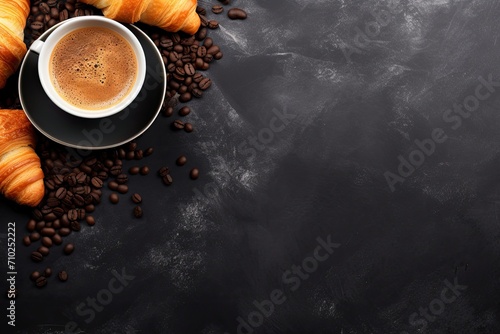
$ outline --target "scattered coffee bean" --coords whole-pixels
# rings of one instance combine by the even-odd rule
[[[140,173],[141,175],[145,175],[149,174],[150,170],[151,169],[147,166],[144,166],[140,168]]]
[[[48,256],[50,252],[49,248],[48,248],[44,246],[40,246],[37,250],[37,252],[44,256]]]
[[[215,20],[209,20],[207,26],[209,27],[207,28],[213,29],[217,29],[219,26],[219,22]]]
[[[162,179],[165,185],[171,185],[173,183],[173,179],[170,174],[166,174],[168,175],[165,175]]]
[[[91,180],[92,186],[94,186],[96,188],[102,188],[103,184],[103,182],[100,178],[96,177],[93,177]]]
[[[30,276],[30,278],[32,281],[36,281],[41,275],[40,272],[36,271],[33,271]]]
[[[29,236],[30,240],[33,242],[38,241],[41,237],[39,233],[37,232],[32,232]]]
[[[68,280],[68,275],[66,271],[61,271],[58,273],[58,277],[61,282],[64,282]]]
[[[184,128],[184,122],[180,120],[175,120],[173,123],[173,125],[174,129],[181,130]]]
[[[53,244],[58,245],[62,244],[62,237],[58,234],[57,234],[52,237]]]
[[[243,10],[239,8],[231,8],[228,12],[227,14],[230,19],[234,20],[238,19],[243,20],[247,18],[247,13]]]
[[[85,219],[88,225],[91,226],[95,225],[95,218],[92,216],[88,215]]]
[[[140,206],[136,206],[133,211],[135,217],[138,218],[142,217],[143,215],[143,211],[141,207]]]
[[[123,194],[127,193],[129,189],[127,185],[123,184],[122,184],[118,186],[117,191],[122,194]]]
[[[50,277],[52,274],[52,269],[49,267],[47,267],[44,271],[43,276],[48,277]]]
[[[154,148],[152,147],[147,148],[144,152],[144,156],[147,157],[153,154],[154,150]]]
[[[180,116],[185,116],[189,115],[191,111],[190,107],[186,106],[185,106],[181,108],[178,113],[179,113]]]
[[[142,198],[138,193],[134,193],[131,197],[132,201],[137,204],[141,203],[142,202]]]
[[[185,123],[185,127],[184,128],[185,132],[190,133],[193,131],[193,125],[190,123]]]
[[[109,199],[111,203],[116,204],[119,202],[119,198],[118,194],[114,193],[112,193],[111,195],[110,193]]]
[[[132,166],[134,167],[130,167],[128,171],[130,175],[135,175],[139,174],[140,170],[140,167],[138,166]]]
[[[218,5],[213,5],[211,11],[215,14],[219,14],[223,12],[224,10],[224,8],[222,6]]]
[[[52,239],[48,237],[44,236],[41,241],[42,245],[46,246],[47,247],[51,247],[53,243]]]
[[[119,184],[126,184],[124,183],[128,182],[128,178],[127,174],[121,173],[123,174],[118,175],[116,178],[116,182]]]
[[[29,236],[24,236],[23,239],[23,243],[25,246],[29,246],[31,244],[31,240]]]
[[[108,188],[112,190],[116,190],[117,189],[119,184],[117,183],[119,182],[113,181],[109,181],[108,184]]]
[[[194,180],[198,179],[199,175],[199,170],[197,168],[193,168],[192,170],[191,168],[190,174],[190,178]]]
[[[72,221],[70,224],[71,230],[77,232],[81,230],[81,226],[79,222],[77,221]]]
[[[69,243],[65,245],[63,250],[66,255],[67,255],[71,254],[74,250],[74,245],[71,243]]]
[[[66,236],[70,234],[71,233],[71,229],[67,227],[62,227],[64,228],[61,228],[58,232],[60,236]]]
[[[177,158],[176,163],[178,166],[182,166],[186,164],[187,163],[187,159],[186,156],[182,155]]]
[[[41,276],[37,278],[35,282],[36,286],[40,288],[45,286],[47,283],[47,278],[43,276]]]
[[[159,176],[164,177],[170,173],[169,168],[165,166],[159,169],[158,174]]]

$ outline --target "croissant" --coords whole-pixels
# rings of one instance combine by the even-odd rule
[[[34,207],[40,203],[44,196],[45,192],[43,180],[44,176],[41,166],[40,159],[34,150],[36,135],[32,125],[22,110],[16,110],[0,109],[0,192],[7,198],[15,201],[20,204]]]
[[[27,50],[24,40],[24,30],[26,22],[30,9],[30,0],[0,0],[0,89],[5,87],[6,81],[17,69]]]
[[[126,23],[134,23],[139,21],[149,25],[158,27],[171,32],[176,32],[181,30],[191,35],[196,33],[201,23],[199,16],[196,12],[197,0],[82,0],[80,1],[98,8],[102,10],[103,14],[107,17],[114,20]]]

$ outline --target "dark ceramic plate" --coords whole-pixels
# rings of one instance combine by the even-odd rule
[[[36,128],[44,135],[56,142],[71,147],[81,149],[104,149],[119,146],[137,137],[146,131],[156,119],[163,103],[166,91],[166,74],[162,58],[157,48],[148,36],[138,28],[133,25],[124,24],[139,40],[143,47],[146,56],[147,70],[144,86],[136,99],[131,105],[119,113],[105,118],[89,119],[82,118],[71,115],[56,106],[45,93],[41,85],[38,75],[38,54],[28,51],[20,68],[19,83],[19,92],[21,104],[27,116]],[[41,35],[42,41],[46,39],[57,25]]]

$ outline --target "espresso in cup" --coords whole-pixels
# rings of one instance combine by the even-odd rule
[[[61,109],[75,116],[86,118],[99,118],[111,116],[124,110],[135,100],[141,90],[146,76],[146,61],[144,51],[137,37],[125,26],[113,20],[98,16],[86,16],[69,19],[56,26],[46,39],[37,39],[30,47],[30,51],[38,53],[38,73],[41,84],[45,92],[55,105]]]
[[[137,78],[138,72],[138,63],[131,45],[121,36],[112,30],[102,27],[86,27],[72,31],[62,38],[54,48],[50,57],[49,70],[53,86],[58,94],[68,103],[79,108],[90,110],[98,110],[118,104],[125,97],[129,94]]]

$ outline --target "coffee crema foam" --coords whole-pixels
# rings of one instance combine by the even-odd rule
[[[50,61],[50,71],[53,85],[60,96],[68,103],[82,109],[95,110],[107,108],[117,104],[129,94],[137,78],[138,62],[131,46],[124,38],[110,29],[99,27],[88,27],[77,29],[64,36],[53,50]]]

